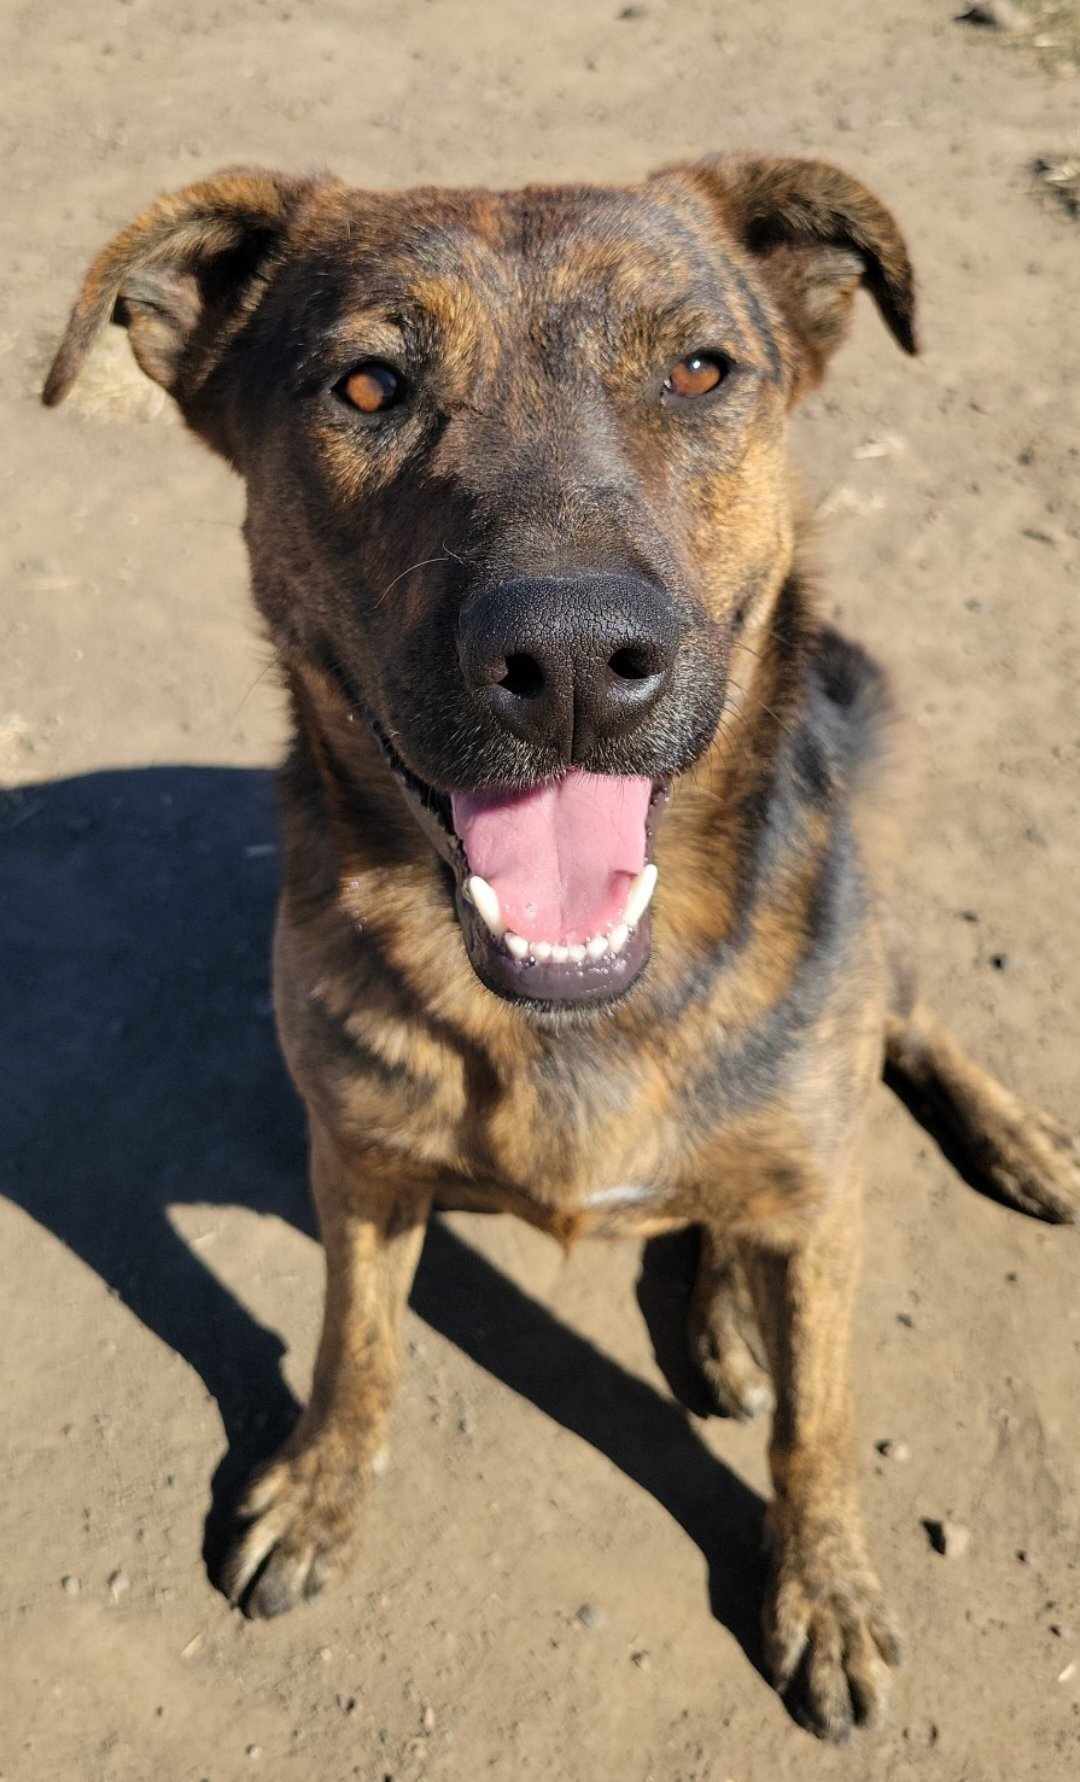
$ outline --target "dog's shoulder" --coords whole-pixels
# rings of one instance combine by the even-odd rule
[[[897,716],[890,680],[883,666],[861,645],[827,624],[819,627],[807,656],[803,724],[805,736],[816,740],[847,780],[857,779],[883,758]]]

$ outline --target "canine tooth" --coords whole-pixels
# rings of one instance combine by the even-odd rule
[[[658,876],[658,870],[655,864],[649,862],[639,873],[631,883],[624,915],[624,923],[629,928],[635,927],[647,910],[654,891]]]
[[[586,947],[586,953],[590,959],[599,959],[607,953],[609,944],[607,937],[600,934],[590,939]]]
[[[473,875],[467,880],[466,889],[473,903],[485,924],[496,938],[503,936],[505,925],[502,918],[498,895],[492,886],[483,878],[478,875]]]
[[[568,956],[570,960],[576,963],[583,961],[586,956],[586,949],[584,945],[580,944],[573,944],[568,947]]]
[[[619,953],[625,945],[629,934],[628,926],[623,922],[612,929],[608,937],[610,950],[614,954]]]
[[[565,963],[569,957],[569,947],[557,944],[552,946],[551,953],[552,961],[556,963]]]
[[[528,941],[515,933],[507,931],[504,937],[506,946],[514,957],[521,960],[529,954],[530,946]]]
[[[551,959],[553,951],[552,944],[545,942],[536,942],[533,946],[533,952],[538,962],[546,962]]]

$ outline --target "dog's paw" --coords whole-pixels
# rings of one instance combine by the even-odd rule
[[[774,1402],[770,1377],[758,1363],[745,1337],[732,1323],[708,1323],[690,1332],[691,1351],[713,1404],[720,1414],[740,1420],[750,1420],[769,1410]]]
[[[221,1568],[221,1584],[231,1602],[249,1616],[267,1618],[281,1614],[318,1593],[342,1569],[355,1534],[362,1491],[357,1469],[344,1467],[340,1455],[328,1453],[315,1444],[273,1460],[251,1481],[236,1511],[237,1532]]]
[[[872,1726],[880,1722],[887,1704],[891,1669],[900,1662],[900,1641],[877,1581],[858,1545],[838,1524],[824,1524],[816,1530],[790,1532],[778,1538],[764,1617],[765,1657],[774,1681],[796,1720],[821,1739],[843,1743],[855,1725]]]
[[[1023,1211],[1053,1223],[1080,1223],[1080,1141],[1057,1120],[1035,1108],[1002,1122],[999,1130],[988,1132],[985,1158],[980,1160],[993,1188],[1005,1201]]]

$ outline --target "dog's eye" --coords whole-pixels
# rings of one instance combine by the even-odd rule
[[[355,368],[337,386],[337,393],[361,413],[371,415],[385,411],[401,401],[405,390],[405,382],[401,375],[390,366],[376,361],[368,361]]]
[[[664,384],[664,391],[679,398],[692,398],[706,395],[719,386],[726,376],[729,368],[726,361],[715,355],[694,352],[673,365]]]

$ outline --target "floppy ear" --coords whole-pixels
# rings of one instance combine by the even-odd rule
[[[280,241],[298,201],[313,184],[258,169],[230,169],[162,198],[102,250],[89,269],[41,393],[45,405],[54,406],[65,397],[97,335],[110,319],[127,327],[134,355],[144,372],[175,396],[191,423],[208,432],[189,408],[219,361],[229,339],[246,314],[245,301]]]
[[[756,261],[793,336],[800,357],[795,394],[820,381],[828,361],[847,333],[855,291],[861,286],[868,290],[898,344],[909,354],[917,352],[914,275],[904,239],[890,212],[857,180],[827,163],[806,160],[719,156],[665,171],[689,178],[713,203],[730,233]]]

